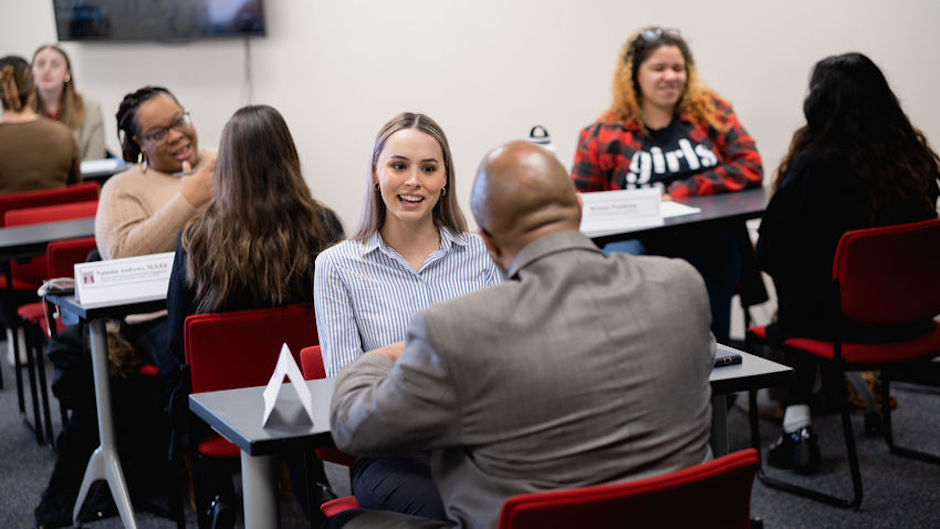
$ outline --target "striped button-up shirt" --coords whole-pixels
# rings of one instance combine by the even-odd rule
[[[334,377],[341,368],[357,359],[364,352],[404,340],[408,324],[414,315],[430,305],[499,283],[501,276],[488,254],[479,235],[466,233],[454,235],[443,227],[440,231],[441,247],[430,254],[417,273],[397,251],[387,245],[378,232],[366,241],[347,240],[320,253],[316,260],[314,294],[317,328],[327,376]]]

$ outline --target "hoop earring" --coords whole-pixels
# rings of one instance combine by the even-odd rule
[[[146,172],[149,166],[147,158],[145,154],[141,150],[138,154],[137,160],[138,166],[142,172]]]
[[[440,192],[441,196],[447,195],[446,194],[446,187],[442,187],[441,191]]]
[[[375,182],[374,185],[374,190],[376,191],[380,191],[380,184],[377,182]]]

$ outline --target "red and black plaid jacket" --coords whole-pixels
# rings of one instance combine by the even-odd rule
[[[753,139],[741,125],[729,104],[718,98],[714,98],[717,120],[729,127],[726,133],[720,133],[702,120],[687,113],[681,113],[678,119],[693,126],[688,137],[698,143],[708,145],[718,158],[718,164],[704,171],[671,183],[665,191],[675,198],[733,191],[760,186],[762,181],[762,164]],[[644,132],[638,123],[623,124],[612,114],[605,114],[596,122],[581,131],[571,175],[578,190],[584,192],[620,189],[615,175],[628,172],[632,157],[636,151],[642,148]]]

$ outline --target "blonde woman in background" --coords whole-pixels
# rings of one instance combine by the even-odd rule
[[[32,61],[32,72],[37,96],[32,103],[33,109],[42,116],[62,123],[69,127],[77,143],[82,160],[104,158],[106,154],[102,111],[99,103],[88,99],[76,90],[70,59],[63,49],[55,45],[43,45],[35,51]]]

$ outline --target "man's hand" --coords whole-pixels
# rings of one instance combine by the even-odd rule
[[[404,342],[400,341],[368,352],[379,354],[385,356],[386,356],[396,362],[403,350],[404,346]]]

